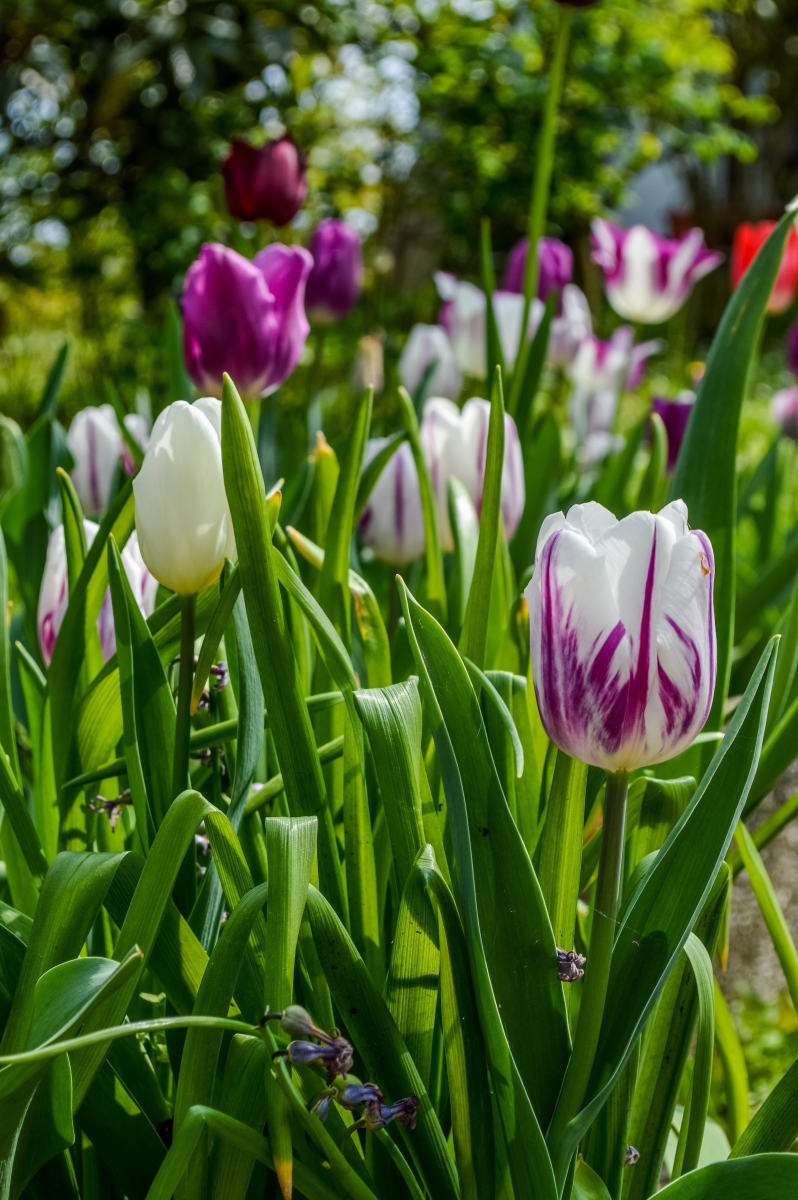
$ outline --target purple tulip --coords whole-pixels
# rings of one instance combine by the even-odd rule
[[[182,302],[184,322],[184,355],[189,374],[200,391],[221,397],[223,373],[228,372],[244,399],[253,399],[273,393],[297,366],[310,328],[304,313],[305,284],[312,265],[310,254],[305,249],[274,243],[259,253],[252,262],[220,244],[206,244],[187,272]]]
[[[231,213],[238,221],[247,222],[264,219],[279,227],[288,224],[298,212],[307,194],[305,171],[306,156],[299,151],[289,135],[257,148],[242,140],[233,140],[228,156],[222,165],[226,202]]]
[[[309,245],[313,264],[306,286],[305,307],[311,319],[328,324],[346,317],[355,306],[359,297],[363,270],[360,238],[356,231],[343,221],[330,219],[320,222]]]
[[[780,426],[784,435],[798,442],[798,387],[791,387],[779,391],[772,396],[771,403],[771,419]]]
[[[49,538],[37,612],[37,629],[41,651],[45,664],[49,666],[58,634],[68,606],[68,586],[64,528],[61,524],[52,533]],[[145,566],[139,548],[135,530],[122,551],[121,559],[134,596],[145,619],[154,612],[158,582]],[[97,621],[104,663],[116,652],[116,645],[110,588],[106,593]],[[96,523],[84,519],[84,528],[88,547],[92,544],[99,527]]]
[[[788,367],[793,374],[798,376],[798,319],[790,325],[785,338],[785,348]]]
[[[569,247],[557,239],[542,237],[538,242],[539,275],[537,289],[537,297],[544,302],[554,287],[561,290],[571,282],[573,271],[573,254]],[[514,247],[509,258],[504,279],[504,291],[524,295],[524,277],[528,247],[528,238],[523,238]]]
[[[611,305],[623,319],[653,324],[665,322],[681,308],[695,283],[722,262],[723,256],[706,248],[702,231],[695,227],[679,239],[664,239],[641,224],[625,230],[604,219],[598,218],[592,222],[592,259],[603,269],[606,292]]]
[[[529,613],[532,674],[542,722],[551,740],[568,755],[613,773],[661,763],[687,749],[702,728],[710,710],[716,675],[716,644],[713,606],[714,556],[706,534],[690,531],[684,501],[674,501],[656,515],[638,511],[620,521],[596,502],[573,506],[566,517],[560,512],[545,519],[538,540],[533,578],[525,592]]]
[[[656,396],[652,401],[652,412],[660,416],[664,423],[668,439],[667,473],[671,474],[674,470],[696,397],[693,391],[683,390],[675,400]]]

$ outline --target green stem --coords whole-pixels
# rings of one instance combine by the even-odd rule
[[[189,763],[191,720],[190,707],[194,665],[194,640],[196,595],[181,596],[181,642],[173,768],[172,801],[189,787]],[[193,841],[180,867],[175,886],[174,897],[180,911],[187,917],[193,907],[196,896],[196,853]]]
[[[320,389],[324,344],[326,331],[323,326],[318,326],[314,332],[314,352],[308,375],[308,404],[313,399]]]
[[[539,270],[538,242],[544,232],[548,208],[555,147],[557,119],[562,92],[572,16],[572,8],[567,5],[558,6],[558,23],[554,53],[549,72],[548,84],[536,157],[536,166],[530,200],[527,237],[528,243],[524,277],[524,306],[519,345],[507,412],[514,416],[520,393],[531,344],[526,335],[532,302],[537,290]]]
[[[547,1138],[556,1177],[560,1186],[565,1178],[574,1148],[566,1138],[567,1126],[582,1108],[594,1062],[603,1016],[609,978],[618,907],[622,869],[628,778],[627,772],[607,774],[601,853],[596,888],[593,920],[579,1016],[571,1057]]]

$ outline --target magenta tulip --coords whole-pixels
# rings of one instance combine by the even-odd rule
[[[545,302],[550,292],[556,288],[561,290],[571,282],[573,271],[573,254],[569,247],[558,239],[543,237],[538,240],[539,273],[538,277],[537,294],[538,298]],[[509,258],[504,280],[504,291],[523,294],[528,244],[528,239],[524,238],[514,246]]]
[[[356,231],[344,222],[332,219],[321,222],[314,233],[310,246],[313,265],[307,281],[305,299],[306,310],[311,319],[328,324],[346,317],[358,302],[362,278],[362,255],[360,238]]]
[[[258,148],[238,139],[232,142],[230,152],[222,166],[227,206],[234,217],[243,222],[266,220],[277,226],[284,226],[290,222],[299,210],[307,194],[307,184],[305,176],[305,156],[296,147],[290,137],[286,136]]]
[[[695,393],[689,390],[683,390],[674,401],[663,397],[655,397],[652,401],[652,412],[657,414],[663,420],[668,439],[667,473],[671,474],[674,470],[696,398]]]

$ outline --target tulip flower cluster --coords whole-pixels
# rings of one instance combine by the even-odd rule
[[[445,551],[452,551],[454,546],[448,513],[448,480],[454,476],[465,486],[478,514],[481,510],[490,407],[487,401],[477,398],[469,399],[460,411],[452,401],[434,396],[425,403],[420,432],[420,439],[434,494],[436,520],[440,544]],[[404,442],[392,457],[377,482],[361,518],[359,529],[363,543],[379,558],[396,566],[411,562],[424,551],[425,541],[418,476],[409,446]],[[505,414],[505,445],[502,477],[501,506],[507,538],[514,534],[523,512],[525,492],[522,454],[515,421]],[[384,439],[374,439],[367,445],[366,462],[370,461],[384,445]]]

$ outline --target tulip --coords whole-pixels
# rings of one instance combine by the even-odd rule
[[[791,387],[779,391],[772,396],[770,409],[772,421],[780,426],[784,435],[798,442],[798,387]]]
[[[68,605],[68,585],[64,527],[60,525],[51,533],[48,543],[37,611],[37,629],[40,647],[45,664],[49,666],[58,634]],[[155,607],[158,582],[150,573],[143,562],[135,530],[122,551],[121,559],[135,599],[145,618],[151,615]],[[97,621],[104,663],[116,652],[116,646],[110,590],[107,590]],[[87,545],[91,546],[99,528],[95,522],[83,519]]]
[[[694,391],[682,390],[674,401],[663,397],[655,397],[652,401],[652,411],[661,417],[666,429],[668,440],[667,473],[671,474],[674,470],[696,397]]]
[[[199,257],[187,271],[183,295],[184,354],[188,372],[199,389],[221,397],[223,374],[229,373],[244,399],[255,399],[273,393],[294,369],[302,353],[309,330],[304,311],[305,284],[312,265],[310,254],[300,247],[287,247],[275,242],[259,253],[252,262],[226,247],[216,244],[204,244]]]
[[[226,203],[235,220],[246,222],[266,219],[277,226],[283,226],[290,222],[299,210],[306,196],[305,162],[307,157],[298,150],[289,135],[257,148],[242,140],[233,140],[228,156],[222,165]]]
[[[443,550],[453,550],[453,539],[449,522],[447,488],[449,478],[453,476],[462,482],[473,501],[478,517],[481,513],[490,409],[488,401],[477,398],[468,399],[462,410],[446,399],[435,397],[425,402],[420,437],[433,488],[439,536]],[[505,444],[502,475],[501,507],[507,539],[511,538],[518,527],[525,503],[525,490],[522,453],[516,425],[512,417],[505,413]]]
[[[455,400],[459,395],[462,385],[462,375],[454,356],[451,344],[445,330],[439,325],[416,324],[411,330],[398,364],[399,374],[402,384],[411,394],[415,393],[427,371],[432,368],[426,386],[427,394]]]
[[[785,348],[788,367],[793,374],[798,376],[798,319],[790,325],[785,338]]]
[[[475,285],[443,272],[437,272],[434,278],[443,303],[438,322],[448,334],[456,363],[463,373],[483,380],[486,375],[487,336],[486,332],[487,310],[485,293]],[[523,296],[505,291],[498,291],[493,294],[494,313],[503,355],[508,368],[512,368],[518,352],[524,306]],[[535,299],[530,312],[527,336],[532,335],[542,316],[542,304]]]
[[[103,514],[108,508],[115,471],[120,457],[127,473],[132,476],[136,467],[122,436],[116,414],[110,403],[97,407],[88,407],[78,412],[72,422],[66,437],[67,446],[75,462],[71,477],[85,515],[94,516]],[[125,425],[142,447],[146,448],[147,434],[147,422],[139,414],[128,414],[125,418]]]
[[[425,551],[425,537],[418,476],[411,449],[406,442],[400,445],[377,480],[360,520],[359,529],[363,543],[381,560],[396,566],[402,566],[415,560]],[[367,442],[364,458],[364,467],[372,460],[388,439],[378,438]]]
[[[641,224],[624,231],[607,220],[596,218],[592,224],[592,259],[603,269],[606,293],[613,308],[623,319],[652,324],[666,321],[682,307],[694,284],[722,261],[722,255],[705,248],[703,231],[695,227],[679,239],[664,239]]]
[[[545,518],[538,540],[533,578],[525,592],[529,613],[532,672],[541,720],[551,740],[568,755],[611,772],[625,772],[666,761],[690,745],[707,720],[715,684],[716,646],[712,598],[714,563],[712,548],[705,534],[689,530],[685,503],[676,500],[656,515],[638,511],[619,521],[598,503],[586,503]]]
[[[779,314],[791,306],[798,290],[798,236],[793,226],[789,233],[778,273],[766,308],[767,314]],[[736,288],[761,247],[775,227],[776,222],[764,221],[757,224],[741,223],[735,231],[730,268],[732,287]]]
[[[555,288],[561,290],[571,282],[573,271],[573,254],[569,247],[557,239],[544,237],[538,240],[538,254],[539,272],[537,295],[540,300],[545,302],[550,292]],[[528,247],[528,238],[522,238],[511,251],[504,278],[504,291],[524,295],[524,278]]]
[[[560,312],[552,321],[547,352],[547,365],[556,368],[567,368],[573,361],[582,343],[592,337],[592,324],[590,310],[587,300],[582,291],[575,284],[566,284],[563,289]]]
[[[569,398],[570,416],[582,451],[580,457],[585,464],[598,461],[619,444],[611,435],[620,392],[637,386],[641,381],[646,359],[664,344],[658,339],[634,345],[632,327],[622,326],[615,330],[607,342],[592,335],[582,342],[569,368],[569,374],[575,385]]]
[[[314,234],[310,246],[313,265],[306,284],[305,307],[310,318],[325,324],[332,323],[346,317],[356,304],[360,293],[363,269],[360,237],[352,227],[339,220],[321,221]]]
[[[156,421],[143,465],[133,482],[136,526],[143,561],[159,582],[184,597],[196,594],[218,579],[227,556],[234,562],[236,555],[232,523],[225,492],[221,455],[221,403],[209,396],[192,405],[180,400],[165,408]]]

